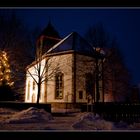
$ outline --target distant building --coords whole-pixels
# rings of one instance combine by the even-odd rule
[[[60,40],[60,38],[57,33],[58,32],[54,32],[58,35],[55,36],[46,32],[46,28],[42,35],[44,36],[43,44],[44,43],[45,43],[49,40],[54,39],[54,42],[50,45],[47,46],[46,43],[43,47],[47,47],[45,52],[44,53],[43,58],[41,61],[41,66],[42,68],[45,62],[49,57],[49,62],[50,66],[47,70],[48,74],[50,73],[59,66],[59,68],[57,72],[51,78],[51,79],[46,82],[43,82],[41,86],[41,91],[40,102],[45,103],[51,103],[52,107],[64,108],[67,103],[70,107],[76,107],[80,105],[80,104],[84,104],[88,102],[95,102],[95,99],[97,99],[96,89],[95,72],[95,57],[97,53],[91,45],[77,33],[75,32],[70,33],[69,35],[64,38]],[[26,79],[25,102],[36,102],[37,100],[37,86],[32,77],[28,75],[28,71],[27,74]],[[106,97],[106,93],[103,97],[102,88],[102,81],[103,80],[99,79],[99,88],[98,101],[100,102],[105,101],[109,101],[108,94]],[[32,64],[27,67],[27,68],[32,74],[36,71],[34,67],[37,63],[38,62],[33,62]],[[49,22],[48,26],[53,29]],[[92,98],[88,98],[91,94]],[[33,77],[37,79],[37,76]],[[98,69],[101,69],[101,65],[100,68]],[[51,32],[50,29],[49,32]],[[47,36],[46,38],[44,37]]]

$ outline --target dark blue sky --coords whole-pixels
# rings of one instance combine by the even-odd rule
[[[54,26],[58,31],[62,37],[64,37],[73,31],[77,31],[80,35],[84,36],[85,33],[89,27],[98,23],[102,23],[107,31],[111,34],[109,35],[115,36],[119,43],[127,65],[129,69],[132,73],[133,79],[133,83],[136,84],[140,83],[140,8],[120,8],[66,8],[37,8],[33,7],[35,8],[27,8],[23,9],[18,8],[17,13],[21,19],[23,19],[27,26],[32,29],[35,27],[39,27],[42,29],[46,27],[50,18]]]

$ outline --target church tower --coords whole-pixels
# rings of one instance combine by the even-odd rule
[[[37,46],[38,48],[41,44],[42,41],[42,46],[40,47],[44,47],[42,49],[42,54],[43,54],[49,50],[50,48],[61,40],[60,36],[58,32],[53,26],[51,22],[50,20],[46,28],[42,31],[37,40]]]

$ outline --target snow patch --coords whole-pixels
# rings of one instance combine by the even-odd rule
[[[38,109],[34,107],[30,107],[30,108],[23,110],[11,116],[11,117],[4,122],[9,123],[35,123],[42,122],[46,121],[45,122],[53,119],[52,115],[44,110],[45,109]]]
[[[103,120],[98,114],[94,115],[96,114],[90,112],[86,113],[83,113],[78,115],[77,118],[81,115],[80,119],[75,122],[72,126],[74,129],[91,130],[112,130],[114,128],[114,124],[111,122]]]
[[[119,122],[114,122],[114,123],[115,128],[113,129],[119,130],[117,129],[121,130],[124,129],[122,130],[129,129],[129,125],[125,122],[121,121]]]
[[[0,115],[6,115],[7,114],[8,115],[16,113],[18,111],[8,108],[0,108]]]
[[[100,115],[92,113],[93,112],[76,112],[68,114],[67,115],[69,116],[60,116],[58,117],[54,116],[54,119],[51,114],[47,112],[43,109],[39,109],[32,107],[25,110],[20,111],[11,109],[9,108],[0,108],[0,130],[93,130],[97,131],[104,130],[122,130],[120,131],[125,130],[139,130],[140,132],[140,123],[130,123],[132,124],[123,121],[117,122],[113,122],[104,120]]]
[[[129,129],[132,130],[140,130],[140,123],[134,123],[130,125],[129,124]]]

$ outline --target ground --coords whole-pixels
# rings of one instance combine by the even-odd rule
[[[122,131],[129,130],[133,131],[138,130],[140,130],[140,123],[134,123],[130,125],[124,122],[120,122],[118,123],[107,121],[103,119],[97,114],[96,115],[90,112],[84,112],[84,113],[77,111],[72,113],[68,109],[67,112],[63,112],[61,116],[57,116],[53,114],[47,112],[43,109],[39,109],[32,107],[25,110],[19,111],[6,108],[0,108],[0,130],[3,131],[7,131],[11,130],[22,131],[35,130],[44,131],[80,131],[78,130],[87,131],[91,130],[94,131],[117,131],[121,130]]]

